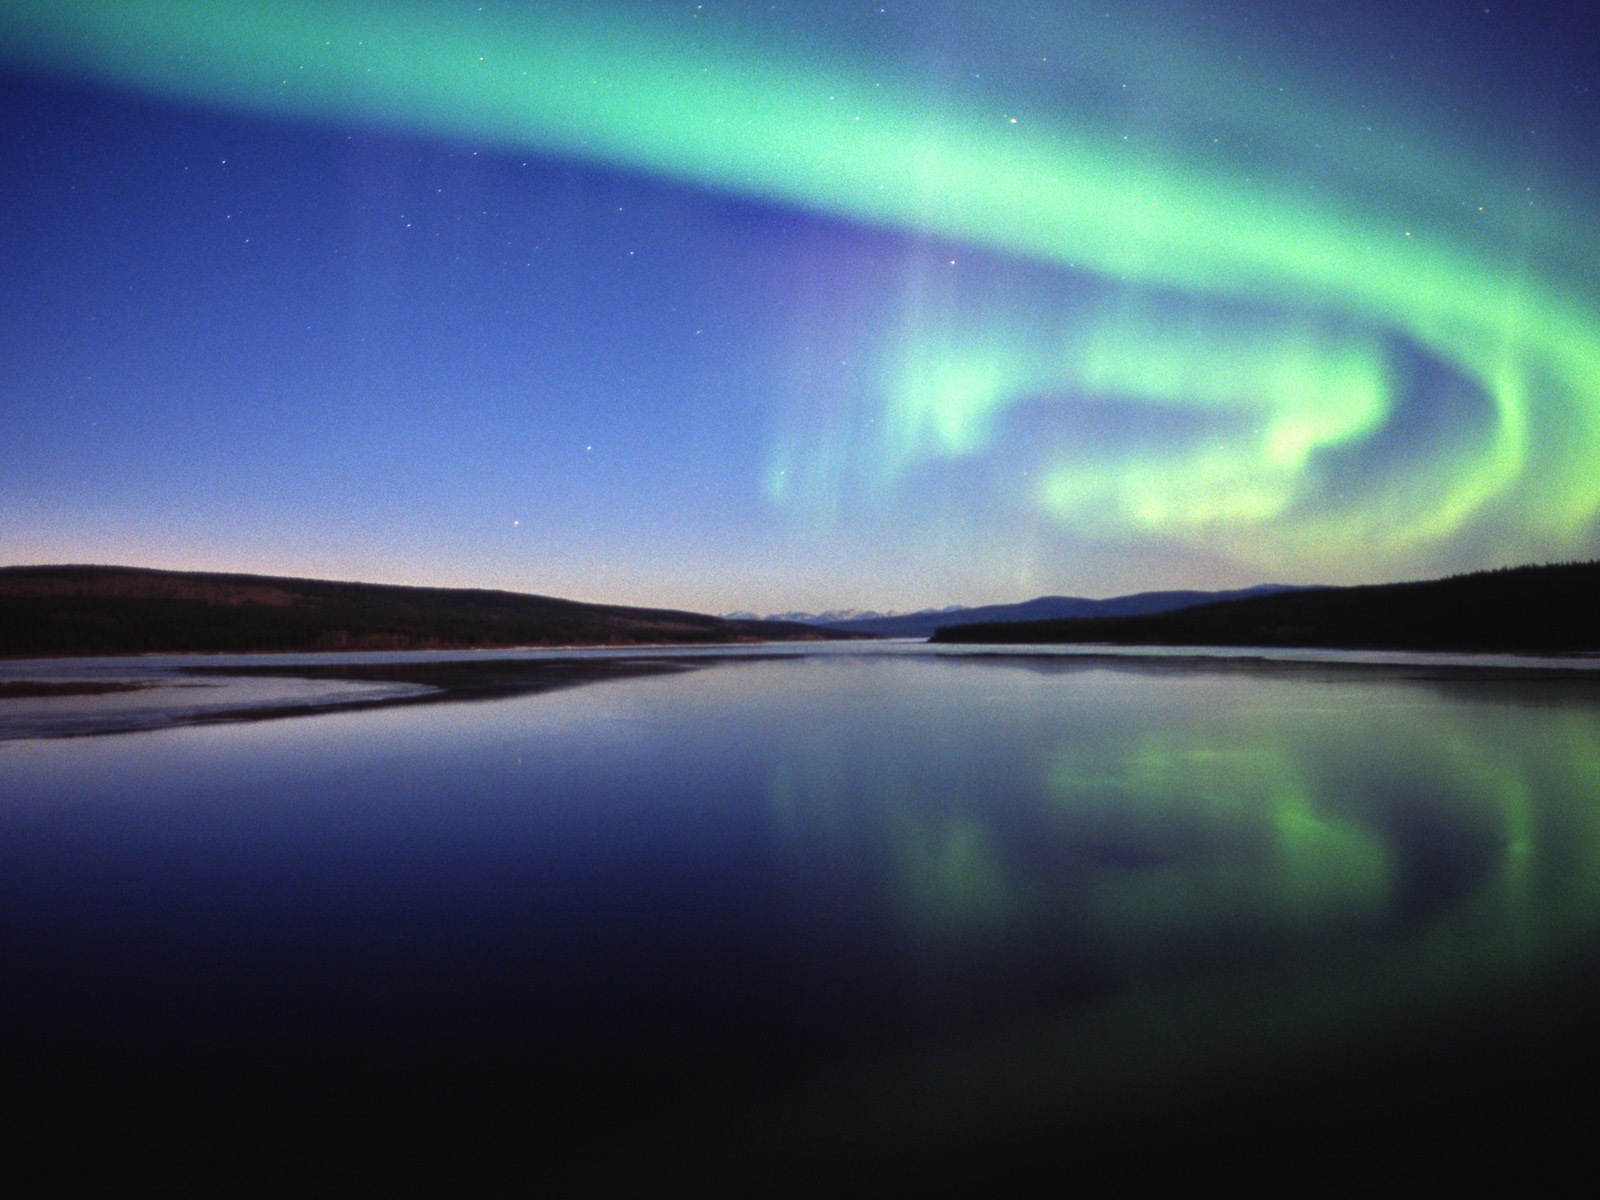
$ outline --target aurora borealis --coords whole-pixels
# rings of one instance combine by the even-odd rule
[[[0,13],[4,87],[7,447],[0,482],[0,554],[5,562],[88,561],[484,586],[713,610],[945,604],[1265,581],[1354,583],[1600,553],[1600,332],[1595,31],[1587,18],[1458,4],[948,4],[201,3],[6,3]]]

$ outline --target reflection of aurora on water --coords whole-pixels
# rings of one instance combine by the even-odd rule
[[[1583,204],[1510,176],[1489,140],[1421,126],[1345,93],[1328,63],[1318,89],[1264,103],[1246,55],[1151,24],[1138,39],[1110,36],[1072,7],[1053,18],[944,6],[934,35],[910,16],[829,33],[830,5],[743,29],[632,6],[476,14],[448,5],[336,5],[307,0],[249,7],[170,0],[120,6],[114,28],[97,4],[61,3],[10,14],[1,48],[10,58],[123,82],[158,94],[261,112],[378,125],[577,158],[762,203],[777,202],[912,238],[897,300],[866,342],[869,362],[845,370],[801,364],[782,388],[791,407],[766,467],[769,497],[809,521],[846,525],[918,508],[955,473],[982,463],[982,487],[962,505],[1102,541],[1201,546],[1256,566],[1373,576],[1421,562],[1484,563],[1590,551],[1600,491],[1600,325],[1591,296],[1596,270]]]
[[[1236,1076],[1268,1080],[1329,1052],[1360,1056],[1418,1026],[1444,1026],[1592,956],[1600,918],[1600,742],[1592,695],[1540,693],[1539,685],[1423,684],[1312,672],[1299,678],[1138,670],[1084,673],[1082,708],[1054,690],[1050,713],[975,713],[964,736],[891,762],[851,751],[852,730],[832,730],[840,754],[817,753],[818,739],[780,769],[772,786],[774,816],[796,863],[827,860],[846,879],[870,863],[894,863],[878,880],[888,930],[881,954],[915,963],[913,988],[946,1017],[981,1012],[1013,1034],[864,1074],[822,1098],[824,1109],[847,1105],[862,1122],[959,1078],[957,1109],[929,1118],[934,1124],[1149,1102]],[[997,777],[995,765],[1013,756],[1006,720],[1048,735],[1055,746]],[[993,740],[997,750],[974,764],[973,749]]]
[[[19,1034],[6,1082],[33,1129],[88,1128],[180,1160],[215,1140],[247,1171],[269,1154],[317,1179],[332,1145],[363,1179],[406,1138],[454,1179],[484,1145],[483,1175],[626,1182],[855,1172],[942,1178],[950,1161],[1075,1183],[1278,1174],[1474,1173],[1484,1153],[1521,1174],[1531,1159],[1585,1154],[1583,1094],[1600,1056],[1600,702],[1592,663],[1543,668],[1054,654],[849,646],[801,653],[687,654],[670,677],[595,675],[588,684],[514,698],[96,737],[8,742],[0,940],[8,954],[0,1007]]]

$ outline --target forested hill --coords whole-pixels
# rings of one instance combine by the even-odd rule
[[[0,656],[81,655],[156,652],[303,651],[674,643],[720,643],[848,637],[793,623],[731,620],[687,612],[600,605],[519,593],[351,583],[260,576],[177,572],[110,566],[0,567]]]
[[[1600,562],[1510,568],[1425,582],[1305,590],[1202,605],[1157,615],[1001,623],[942,628],[931,639],[940,642],[986,643],[1088,643],[1535,652],[1600,651]]]

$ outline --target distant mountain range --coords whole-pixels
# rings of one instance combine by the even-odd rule
[[[934,641],[976,643],[1084,643],[1531,652],[1600,652],[1600,561],[1510,568],[1415,583],[1305,589],[1222,600],[1152,614],[956,625],[948,622],[933,636]]]
[[[1163,613],[1205,603],[1280,593],[1297,589],[1282,585],[1267,584],[1244,589],[1217,591],[1182,590],[1145,592],[1100,600],[1060,596],[1045,596],[1014,604],[926,609],[904,614],[889,614],[857,610],[839,610],[819,614],[787,613],[769,619],[807,623],[838,631],[886,637],[928,638],[940,627],[958,627],[972,624],[1076,618],[1128,616]],[[754,614],[732,614],[740,618],[753,619]]]
[[[73,655],[160,652],[296,651],[743,642],[832,639],[850,635],[816,626],[768,621],[733,620],[674,610],[610,606],[500,591],[412,587],[246,575],[180,572],[109,566],[0,567],[0,656]]]
[[[828,626],[865,619],[893,618],[904,614],[861,609],[847,608],[816,613],[799,611],[782,613],[764,614],[742,611],[721,614],[725,620],[770,620]],[[950,613],[961,611],[962,605],[939,610],[918,610],[931,612],[935,611]]]

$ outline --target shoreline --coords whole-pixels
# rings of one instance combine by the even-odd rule
[[[781,643],[714,646],[584,647],[561,651],[326,652],[302,655],[146,655],[109,658],[12,660],[0,664],[0,742],[85,737],[432,704],[488,701],[549,692],[613,680],[680,674],[718,664],[835,656],[926,659],[955,663],[1011,662],[1039,667],[1145,673],[1275,673],[1338,681],[1376,673],[1422,683],[1497,686],[1547,685],[1586,689],[1600,685],[1600,655],[1586,652],[1546,655],[1298,649],[1275,647],[1159,647],[1106,644],[960,644],[879,641],[827,648]],[[250,682],[318,685],[350,684],[362,692],[323,689],[319,695],[232,701],[226,695],[176,698],[179,689],[248,689]],[[27,661],[50,666],[37,675],[4,671]],[[57,675],[63,663],[84,662],[85,673],[76,678]],[[149,674],[117,677],[141,661],[149,663]]]
[[[609,680],[679,674],[696,668],[694,662],[626,658],[594,660],[573,659],[335,663],[263,666],[181,666],[157,678],[134,681],[62,680],[0,680],[0,700],[75,701],[131,693],[148,694],[188,687],[227,686],[220,680],[281,680],[386,685],[392,690],[363,696],[337,692],[324,699],[300,699],[236,705],[110,710],[99,718],[67,709],[52,722],[49,709],[22,714],[23,724],[7,726],[7,712],[0,704],[0,742],[106,736],[215,724],[242,723],[427,704],[484,701],[555,691]]]

